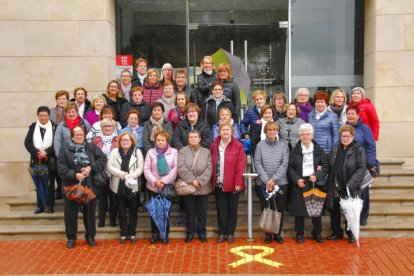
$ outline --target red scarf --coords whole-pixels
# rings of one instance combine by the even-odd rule
[[[65,117],[65,121],[70,131],[72,131],[73,128],[79,125],[80,119],[79,115],[73,122],[72,122]]]

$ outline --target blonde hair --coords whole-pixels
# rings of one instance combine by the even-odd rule
[[[344,104],[346,104],[347,100],[347,96],[345,90],[340,88],[334,90],[333,91],[331,95],[329,100],[329,104],[332,105],[334,104],[335,97],[340,93],[342,93],[344,96]]]
[[[94,97],[92,101],[91,106],[94,110],[95,108],[95,104],[98,99],[102,100],[104,105],[104,106],[108,104],[107,103],[104,97],[100,95],[98,95]]]
[[[268,97],[268,96],[266,92],[262,90],[256,90],[256,91],[252,93],[251,97],[254,102],[255,98],[259,95],[262,95],[265,99],[266,102]]]

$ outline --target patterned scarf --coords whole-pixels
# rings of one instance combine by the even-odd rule
[[[79,165],[82,167],[88,166],[90,163],[86,154],[85,147],[85,143],[81,144],[81,145],[73,143],[73,141],[69,141],[69,149],[75,151],[74,157],[74,161],[75,165]]]
[[[163,130],[163,119],[162,117],[159,121],[155,120],[151,115],[150,120],[151,124],[152,122],[152,129],[150,137],[150,141],[152,142],[156,142],[155,141],[154,137],[156,133]]]
[[[117,135],[114,131],[111,135],[107,136],[103,135],[101,136],[103,144],[102,148],[102,152],[108,157],[112,149],[112,142],[113,140]]]

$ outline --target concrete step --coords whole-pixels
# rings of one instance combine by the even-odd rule
[[[396,158],[382,158],[377,161],[379,161],[381,166],[381,170],[396,170],[401,169],[403,165],[406,162],[402,159]]]
[[[414,169],[410,168],[398,169],[385,170],[381,169],[381,173],[380,174],[376,179],[377,182],[408,182],[406,181],[413,182],[414,180]]]
[[[370,195],[370,200],[371,206],[376,207],[387,206],[385,207],[394,206],[414,206],[414,194],[413,194],[390,193],[392,192],[384,194],[374,193]]]
[[[414,182],[403,181],[397,182],[381,182],[375,181],[370,188],[372,194],[376,193],[376,194],[380,193],[382,194],[395,193],[395,194],[399,193],[401,194],[414,193]]]

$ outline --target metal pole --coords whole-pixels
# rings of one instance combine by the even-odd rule
[[[253,236],[252,215],[253,217],[252,211],[253,213],[252,200],[252,180],[256,178],[259,175],[255,173],[245,173],[243,174],[244,178],[248,180],[247,190],[248,198],[248,223],[248,237],[247,241],[252,242],[254,241]]]
[[[230,43],[230,52],[233,56],[233,40],[231,40]]]
[[[244,62],[246,72],[247,70],[248,63],[247,54],[247,40],[245,40],[244,43],[244,56],[245,64]]]
[[[189,40],[189,7],[188,0],[185,1],[186,9],[186,64],[187,72],[189,72],[190,62],[190,57]],[[189,74],[187,74],[187,82],[189,85]],[[195,72],[194,73],[195,75]]]

